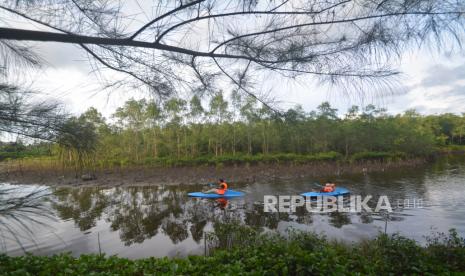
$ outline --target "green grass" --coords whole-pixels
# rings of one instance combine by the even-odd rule
[[[191,158],[189,157],[182,158],[164,157],[153,158],[149,157],[139,160],[133,160],[126,157],[118,157],[111,159],[99,159],[97,156],[93,168],[86,169],[103,169],[128,168],[141,166],[156,167],[173,167],[220,166],[271,164],[296,165],[330,162],[351,163],[356,162],[377,161],[386,162],[406,160],[426,156],[412,156],[402,152],[375,152],[367,151],[355,153],[347,158],[340,153],[333,151],[310,154],[280,153],[248,155],[244,154],[215,156],[203,156]],[[69,161],[63,162],[56,156],[51,156],[29,157],[14,159],[9,158],[5,161],[9,161],[11,166],[20,165],[23,169],[27,169],[36,167],[60,170],[64,168],[75,169],[76,167],[75,161]]]
[[[239,165],[244,164],[254,165],[259,164],[302,164],[314,162],[335,161],[339,161],[343,159],[341,154],[334,152],[326,152],[310,155],[303,155],[287,153],[263,155],[262,154],[254,155],[240,155],[206,156],[191,158],[174,158],[168,157],[152,158],[148,158],[138,161],[131,160],[127,158],[115,159],[107,159],[101,160],[97,159],[95,164],[99,168],[129,167],[138,166],[165,167],[182,167],[205,166]],[[33,166],[38,162],[48,161],[48,164],[52,164],[61,168],[61,162],[57,157],[45,156],[43,157],[27,157],[20,159],[8,159],[14,166],[15,162],[21,161],[22,167],[27,168]],[[65,162],[65,166],[73,168],[73,162]]]
[[[186,258],[150,258],[131,260],[114,256],[85,255],[75,258],[68,254],[56,255],[48,257],[28,255],[20,257],[10,257],[0,254],[0,275],[223,275],[227,274],[232,275],[346,275],[446,275],[465,272],[465,241],[452,229],[448,234],[436,234],[428,238],[426,246],[422,247],[414,241],[398,235],[381,235],[372,240],[350,245],[329,241],[323,237],[311,233],[291,232],[287,238],[276,234],[256,234],[254,241],[241,244],[228,250],[216,250],[209,256],[190,256]]]
[[[448,153],[446,152],[460,151],[465,152],[465,145],[447,145],[439,147],[438,151]]]
[[[375,160],[384,161],[397,161],[415,157],[402,152],[361,152],[353,154],[346,159],[341,153],[330,151],[313,154],[302,154],[286,153],[247,155],[226,155],[217,157],[211,156],[207,156],[195,158],[182,158],[178,159],[168,158],[148,158],[144,160],[144,165],[171,166],[188,166],[211,165],[228,165],[251,164],[304,164],[318,162],[338,161],[343,162],[359,162]]]
[[[49,155],[46,153],[37,151],[35,152],[30,151],[32,152],[0,152],[0,161],[4,160],[13,159],[35,158],[38,158],[43,157]]]
[[[262,155],[264,154],[250,155],[234,155],[212,156],[205,156],[193,158],[173,158],[169,157],[151,158],[146,158],[140,161],[135,161],[124,158],[120,159],[106,160],[97,161],[100,166],[105,167],[113,166],[120,167],[139,165],[165,167],[201,166],[205,165],[209,166],[249,164],[253,165],[258,164],[273,164],[277,163],[290,164],[301,164],[322,161],[335,161],[342,160],[342,155],[336,152],[326,152],[310,155],[304,155],[288,153],[274,154]]]

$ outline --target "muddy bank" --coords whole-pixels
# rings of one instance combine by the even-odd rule
[[[30,169],[22,167],[1,167],[0,172],[0,181],[21,184],[41,184],[53,186],[137,186],[156,185],[203,184],[216,181],[220,176],[230,182],[263,182],[277,180],[288,180],[313,177],[329,177],[344,174],[363,173],[392,170],[423,165],[427,162],[424,158],[410,160],[391,162],[369,161],[356,163],[324,162],[300,165],[280,164],[221,166],[177,167],[164,168],[156,167],[138,167],[98,171],[95,173],[96,179],[84,181],[80,177],[76,178],[74,172],[70,171],[66,173],[54,169],[40,168]]]

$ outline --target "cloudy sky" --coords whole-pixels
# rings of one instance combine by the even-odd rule
[[[435,50],[421,49],[404,54],[401,61],[396,61],[397,66],[403,73],[398,82],[391,91],[385,91],[384,95],[373,97],[373,93],[367,92],[367,96],[362,98],[348,98],[341,93],[342,89],[337,87],[329,88],[321,85],[309,78],[296,81],[280,79],[269,83],[264,89],[272,89],[272,94],[280,103],[281,108],[288,108],[300,103],[308,111],[315,109],[321,102],[328,101],[343,113],[352,105],[362,105],[372,104],[386,108],[392,113],[398,113],[410,109],[415,109],[422,114],[429,114],[449,112],[458,113],[465,112],[465,50],[456,50],[450,53],[448,49],[443,49],[442,54]],[[43,92],[45,97],[53,98],[63,102],[70,111],[77,114],[92,106],[101,111],[105,116],[109,116],[113,111],[131,97],[138,98],[149,96],[136,90],[124,89],[109,90],[102,92],[102,81],[92,70],[87,60],[86,54],[76,46],[57,43],[37,43],[31,44],[47,63],[39,70],[21,79],[28,85]],[[19,26],[23,24],[15,18],[11,18],[8,25]],[[118,76],[113,72],[107,72],[102,76],[110,79]],[[225,87],[226,91],[233,89]]]
[[[361,105],[373,104],[387,108],[391,113],[398,113],[410,109],[415,109],[424,114],[429,114],[449,112],[458,113],[465,112],[465,53],[458,51],[452,54],[438,53],[427,50],[420,50],[414,53],[406,54],[398,66],[403,73],[399,80],[399,84],[383,95],[374,96],[370,95],[362,99],[348,98],[341,93],[338,87],[327,88],[310,79],[296,81],[288,80],[281,80],[273,85],[273,92],[283,109],[297,104],[301,104],[308,111],[315,109],[321,102],[328,101],[342,112],[346,111],[352,104]],[[108,116],[127,99],[144,97],[148,95],[136,90],[122,89],[102,92],[102,82],[92,71],[85,54],[75,46],[56,43],[43,43],[35,46],[47,63],[42,69],[28,77],[31,86],[45,93],[52,98],[56,98],[64,103],[73,113],[79,113],[92,106],[100,110],[104,115]],[[106,77],[111,78],[113,73],[107,72]]]

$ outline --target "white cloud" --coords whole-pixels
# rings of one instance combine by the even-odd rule
[[[386,108],[392,113],[398,113],[413,108],[422,113],[436,113],[449,112],[460,113],[465,111],[463,107],[465,103],[465,59],[457,54],[454,58],[444,58],[438,60],[428,59],[429,53],[420,52],[419,54],[408,56],[402,65],[405,75],[401,80],[400,92],[393,96],[376,97],[367,92],[368,96],[357,99],[345,96],[337,87],[331,89],[307,78],[294,80],[281,78],[274,74],[262,76],[255,88],[265,91],[271,91],[285,109],[300,103],[306,111],[314,110],[322,101],[328,101],[343,114],[352,105],[363,105],[373,104]],[[45,43],[38,48],[49,64],[42,73],[34,76],[34,87],[41,90],[51,97],[55,97],[65,102],[68,108],[75,113],[80,113],[93,106],[100,110],[105,116],[109,116],[118,106],[131,97],[139,98],[144,95],[140,91],[120,88],[109,91],[102,91],[103,84],[95,75],[85,59],[85,55],[80,50],[73,46],[54,43]],[[106,78],[112,79],[123,76],[106,70],[103,74]],[[233,89],[226,87],[225,92]]]
[[[123,102],[131,97],[140,98],[141,94],[122,89],[106,90],[102,90],[102,84],[93,73],[83,71],[82,68],[70,66],[61,67],[56,66],[47,68],[39,75],[35,78],[33,87],[44,93],[45,96],[56,99],[64,103],[67,110],[75,114],[79,114],[90,107],[96,107],[104,116],[109,117],[117,107],[121,106]]]
[[[452,113],[460,113],[465,111],[465,91],[464,87],[465,81],[465,58],[463,53],[434,55],[426,51],[420,51],[418,54],[407,56],[402,66],[407,78],[404,82],[408,87],[408,92],[401,96],[393,98],[388,108],[393,112],[401,112],[405,110],[414,108],[421,113],[428,114],[451,112]]]

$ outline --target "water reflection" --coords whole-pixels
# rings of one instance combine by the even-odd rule
[[[50,198],[50,209],[54,211],[59,223],[50,222],[56,229],[61,230],[60,237],[67,243],[66,247],[57,239],[43,238],[48,236],[42,235],[41,245],[45,254],[56,253],[62,251],[72,251],[76,254],[95,252],[96,233],[100,234],[103,250],[108,254],[118,254],[129,257],[160,256],[183,254],[201,254],[206,233],[217,230],[219,223],[231,222],[250,226],[257,229],[283,231],[289,227],[325,233],[328,237],[349,240],[365,239],[374,236],[379,232],[399,232],[410,237],[420,240],[434,227],[439,231],[445,231],[454,226],[461,234],[465,234],[465,209],[450,206],[450,201],[459,202],[465,201],[465,163],[463,159],[445,159],[430,166],[385,173],[373,173],[366,175],[345,175],[335,180],[357,194],[375,196],[369,207],[376,206],[378,196],[387,194],[396,211],[388,215],[364,212],[356,213],[346,213],[338,212],[322,214],[308,212],[305,207],[297,208],[295,213],[264,213],[263,202],[263,195],[294,195],[314,189],[314,179],[299,179],[291,182],[253,183],[236,184],[234,188],[246,192],[246,197],[230,200],[217,200],[190,198],[186,196],[188,192],[203,190],[202,186],[177,186],[129,187],[104,188],[100,187],[70,188],[53,188]],[[420,198],[425,200],[425,207],[421,209],[410,209],[397,204],[397,200],[403,201],[410,198]]]
[[[72,219],[82,232],[95,226],[97,219],[100,219],[104,210],[110,203],[109,198],[104,194],[102,189],[96,188],[75,189],[71,188],[62,188],[54,191],[55,200],[53,200],[52,207],[56,210],[59,217],[64,220]]]
[[[158,187],[138,187],[105,189],[96,187],[92,188],[57,188],[54,192],[54,197],[52,207],[57,211],[57,215],[63,220],[72,219],[82,232],[96,226],[98,220],[104,220],[109,223],[112,231],[118,231],[120,239],[128,246],[134,243],[141,243],[145,240],[151,238],[161,232],[169,237],[172,243],[176,244],[183,241],[189,237],[189,231],[196,242],[200,242],[204,229],[208,222],[224,219],[224,212],[230,212],[229,201],[224,199],[214,200],[198,200],[186,198],[186,187],[162,186]]]
[[[86,231],[96,226],[99,219],[109,223],[111,231],[117,231],[122,242],[127,246],[137,243],[141,243],[161,233],[167,236],[173,244],[177,244],[191,237],[195,242],[200,243],[206,227],[209,223],[224,222],[235,220],[239,223],[256,228],[264,228],[272,230],[278,229],[280,223],[289,222],[312,226],[314,213],[307,212],[306,207],[298,207],[294,213],[276,213],[264,212],[263,204],[259,202],[252,203],[248,202],[247,198],[235,200],[218,199],[214,200],[208,199],[187,198],[186,193],[193,188],[187,187],[163,186],[157,187],[132,187],[105,189],[101,188],[59,188],[54,191],[53,207],[62,220],[72,219],[77,227],[82,231]],[[318,214],[318,216],[326,216],[329,225],[336,228],[340,228],[351,223],[355,216],[364,223],[372,223],[379,214],[363,213],[352,214],[341,212],[333,212],[326,214]],[[399,220],[403,218],[393,214],[386,219],[393,221]],[[371,205],[374,209],[375,199]]]
[[[42,187],[2,184],[0,188],[0,251],[7,251],[11,244],[13,244],[21,249],[25,254],[26,250],[25,243],[29,243],[38,248],[35,236],[35,228],[40,227],[46,228],[48,225],[45,221],[55,221],[53,213],[47,205],[49,193],[47,187]]]

